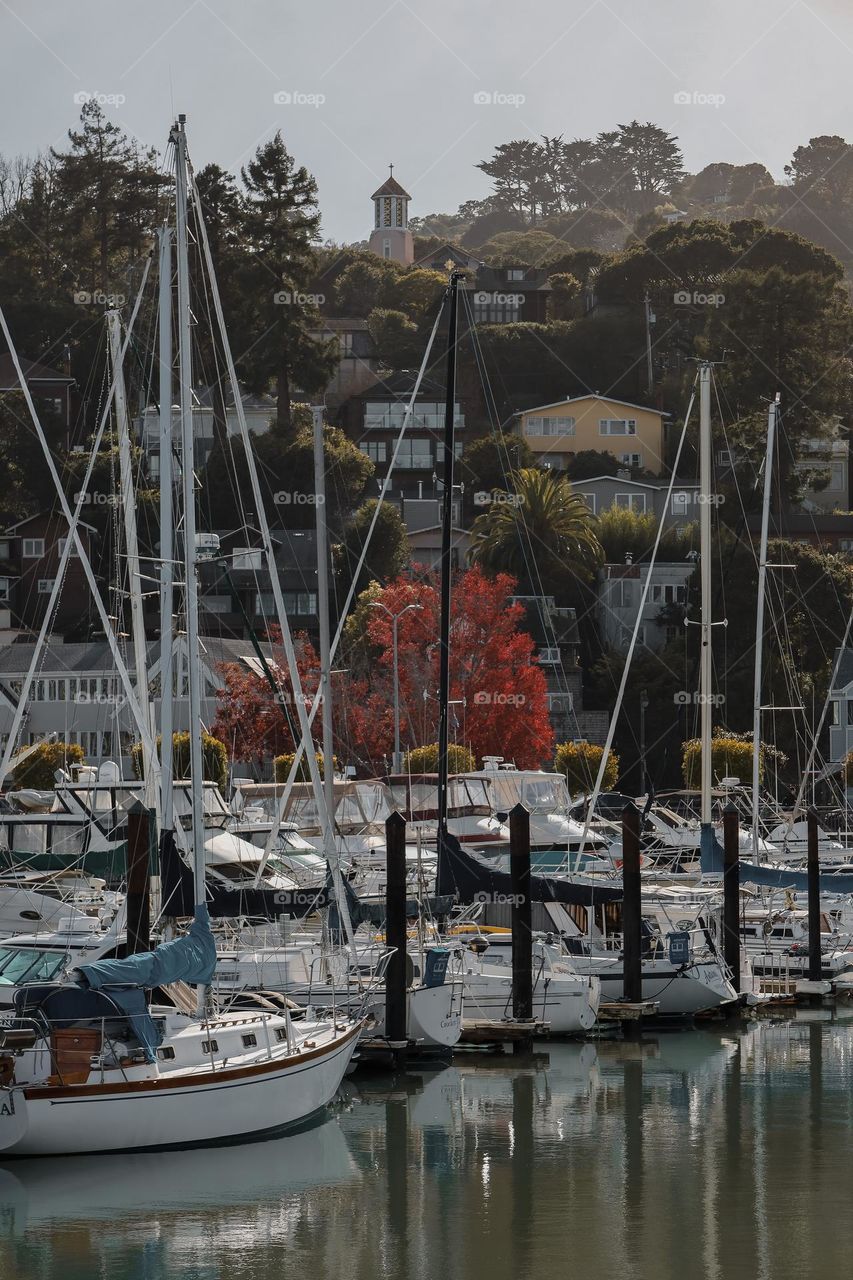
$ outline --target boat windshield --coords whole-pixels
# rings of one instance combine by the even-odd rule
[[[66,963],[66,953],[54,950],[16,947],[0,947],[0,985],[18,985],[29,982],[49,982],[61,973]]]

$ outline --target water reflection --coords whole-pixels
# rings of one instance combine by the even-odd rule
[[[849,1023],[817,1018],[666,1035],[639,1043],[555,1044],[529,1060],[465,1058],[443,1071],[415,1076],[353,1078],[334,1113],[320,1125],[288,1138],[226,1150],[10,1164],[0,1171],[0,1275],[9,1280],[88,1280],[94,1276],[138,1280],[262,1280],[275,1276],[471,1280],[576,1275],[586,1280],[617,1276],[645,1279],[776,1280],[828,1272],[850,1274],[853,1251],[845,1226],[853,1180],[849,1154],[853,1113],[853,1040]]]

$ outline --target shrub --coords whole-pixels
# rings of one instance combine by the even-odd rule
[[[287,781],[295,758],[295,753],[285,753],[275,757],[273,762],[274,770],[274,780],[278,783],[283,783]],[[310,781],[310,773],[307,759],[304,752],[301,757],[295,780],[305,782]],[[324,778],[324,758],[321,752],[315,756],[321,778]],[[338,768],[338,757],[333,757],[333,770]]]
[[[225,744],[217,738],[203,731],[201,735],[204,779],[215,782],[222,789],[226,788],[228,777],[228,754]],[[175,732],[173,736],[173,776],[179,779],[188,778],[190,773],[190,736],[188,732]],[[136,776],[141,779],[143,775],[142,743],[135,743],[131,749],[131,756]],[[156,743],[158,754],[161,749],[162,740],[159,734]]]
[[[438,772],[438,743],[433,743],[415,748],[405,754],[403,762],[404,772],[416,774]],[[469,748],[458,744],[448,744],[448,773],[461,773],[473,771],[476,767],[475,757]]]
[[[717,781],[723,777],[736,777],[743,783],[749,783],[752,777],[753,755],[751,739],[722,732],[716,732],[712,740],[711,756],[712,760],[712,780]],[[682,760],[682,773],[684,786],[689,789],[698,789],[701,784],[701,739],[694,739],[683,743]],[[763,776],[764,762],[764,748],[760,747],[759,777]]]
[[[56,770],[84,762],[84,752],[79,744],[58,741],[40,743],[36,749],[15,767],[10,776],[10,786],[15,789],[30,788],[37,790],[50,790],[54,786]]]
[[[578,742],[565,742],[557,746],[554,764],[555,771],[565,775],[570,796],[592,792],[604,751],[603,747],[584,741]],[[619,761],[612,749],[609,753],[602,783],[602,790],[612,790],[616,783],[619,771]]]

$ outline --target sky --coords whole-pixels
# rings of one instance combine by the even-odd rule
[[[635,118],[653,121],[679,137],[689,171],[713,161],[762,162],[780,179],[795,147],[820,134],[838,133],[853,139],[850,86],[853,81],[853,3],[849,0],[483,0],[327,0],[313,4],[288,0],[103,0],[0,0],[0,33],[6,71],[0,84],[0,152],[8,156],[62,146],[85,94],[98,95],[105,111],[131,134],[163,150],[174,114],[186,112],[191,155],[197,168],[213,160],[234,173],[276,129],[318,182],[324,238],[348,242],[366,237],[372,226],[371,193],[385,178],[389,161],[412,197],[410,216],[455,211],[461,202],[487,196],[490,181],[474,167],[500,142],[549,134],[585,138]]]

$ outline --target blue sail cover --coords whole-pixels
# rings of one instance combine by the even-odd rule
[[[79,971],[91,989],[124,984],[152,989],[176,981],[199,985],[209,985],[213,978],[217,959],[215,943],[211,932],[207,907],[202,903],[195,907],[194,919],[186,935],[158,946],[154,951],[130,956],[125,959],[103,960],[79,966]]]
[[[741,883],[746,882],[765,887],[789,889],[795,892],[808,892],[808,872],[790,870],[783,868],[756,865],[739,860],[739,877]],[[700,866],[703,874],[713,873],[722,874],[724,870],[723,848],[715,836],[712,841],[700,845]],[[853,874],[829,873],[820,874],[820,892],[828,894],[844,894],[853,893]]]

